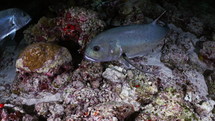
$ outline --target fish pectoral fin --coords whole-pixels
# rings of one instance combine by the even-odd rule
[[[123,52],[122,57],[126,63],[134,67],[138,70],[144,73],[146,73],[153,74],[154,75],[158,73],[156,72],[150,72],[146,70],[140,68],[130,61],[128,57],[127,57],[125,53],[124,54]],[[129,67],[128,65],[127,67]]]
[[[131,64],[127,61],[125,60],[123,56],[122,55],[122,59],[121,57],[119,61],[121,62],[119,63],[122,63],[128,68],[132,67],[131,66]]]

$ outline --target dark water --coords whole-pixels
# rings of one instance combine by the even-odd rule
[[[20,8],[27,12],[32,16],[33,20],[33,22],[37,21],[39,18],[47,14],[48,11],[50,6],[54,6],[58,4],[67,5],[65,4],[71,3],[71,5],[82,6],[88,6],[92,3],[99,0],[96,0],[55,0],[21,0],[17,1],[11,0],[1,0],[0,3],[0,10],[2,10],[15,7]],[[194,11],[194,13],[205,12],[214,13],[215,9],[215,1],[213,0],[177,0],[179,1],[171,0],[150,0],[154,3],[157,3],[161,5],[165,1],[172,4],[178,6],[176,5],[180,4],[186,8]],[[107,3],[109,2],[110,1],[115,1],[113,0],[102,0],[103,1]],[[116,1],[123,1],[121,2],[128,1],[129,0],[115,0]]]

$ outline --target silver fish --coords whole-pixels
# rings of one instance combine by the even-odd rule
[[[6,10],[0,11],[0,41],[2,40],[9,35],[11,35],[12,40],[13,39],[15,35],[15,32],[21,28],[26,25],[31,21],[31,17],[25,12],[17,8],[11,8]]]
[[[99,34],[89,43],[85,51],[85,58],[92,61],[99,62],[103,62],[117,60],[123,58],[130,64],[134,66],[128,59],[128,58],[132,58],[134,57],[147,55],[151,53],[153,49],[154,49],[163,41],[161,41],[165,36],[170,28],[162,26],[158,24],[157,23],[158,19],[166,12],[163,12],[158,18],[151,23],[149,24],[134,25],[126,26],[119,27],[110,29]],[[145,72],[147,71],[141,70]]]

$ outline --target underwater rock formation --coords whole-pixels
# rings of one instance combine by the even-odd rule
[[[215,67],[215,41],[207,41],[203,43],[203,47],[200,51],[199,53],[201,57],[202,55],[202,60],[206,62],[207,64],[211,64],[211,66]]]
[[[95,106],[89,109],[89,118],[86,120],[123,120],[127,117],[134,112],[133,106],[130,105],[126,103],[120,102],[108,102],[106,103],[102,103]]]
[[[69,72],[72,68],[72,67],[71,63],[72,59],[71,55],[67,49],[58,45],[47,43],[39,42],[41,43],[37,43],[27,46],[24,50],[20,55],[16,62],[17,76],[18,80],[14,86],[14,87],[18,87],[12,90],[30,92],[40,92],[46,90],[50,90],[54,91],[54,87],[58,88],[62,86],[66,78],[66,73],[70,73]],[[65,79],[61,81],[63,82],[58,82],[59,78],[63,78]]]
[[[83,49],[89,41],[93,37],[99,32],[103,30],[105,23],[101,20],[98,17],[97,13],[93,11],[82,8],[74,7],[67,9],[63,12],[58,15],[57,17],[53,18],[42,17],[38,22],[36,25],[30,27],[26,30],[24,31],[25,39],[26,40],[30,43],[41,42],[47,42],[72,41],[77,42],[82,48]]]
[[[66,48],[58,46],[58,45],[47,43],[35,43],[37,44],[33,44],[25,48],[25,49],[20,55],[16,62],[16,66],[17,70],[18,73],[23,71],[31,73],[41,73],[49,76],[53,76],[53,75],[58,73],[59,69],[58,68],[64,64],[70,63],[72,60],[71,54],[69,52]]]
[[[56,25],[56,23],[54,19],[45,17],[41,17],[36,25],[32,25],[27,29],[22,33],[24,33],[24,37],[25,39],[28,43],[43,42],[48,42],[59,41],[59,40],[61,36],[61,34],[59,29]]]
[[[86,8],[72,7],[58,12],[56,17],[51,18],[43,17],[39,20],[37,24],[30,27],[25,31],[25,39],[30,43],[36,43],[30,45],[22,52],[17,60],[16,66],[17,70],[17,77],[11,89],[5,86],[0,86],[0,92],[3,92],[5,100],[24,109],[26,105],[31,105],[34,113],[30,115],[18,110],[23,115],[15,117],[16,119],[31,120],[38,120],[42,117],[47,120],[112,120],[116,121],[131,120],[192,120],[211,121],[215,119],[214,112],[215,99],[214,92],[214,42],[211,38],[215,31],[207,32],[205,24],[202,19],[197,16],[193,16],[191,11],[184,11],[182,3],[174,4],[170,1],[162,0],[161,3],[153,3],[147,0],[141,1],[123,0],[111,1],[95,0],[91,1],[85,0],[76,4]],[[58,45],[61,41],[72,41],[78,43],[81,47],[81,51],[85,48],[87,43],[97,34],[107,28],[118,25],[125,25],[139,23],[146,23],[155,18],[166,9],[168,9],[167,13],[159,20],[169,23],[170,32],[165,39],[163,44],[159,46],[160,50],[155,49],[154,54],[141,57],[132,58],[131,61],[139,67],[158,73],[154,75],[141,72],[133,67],[128,67],[117,61],[101,63],[95,63],[82,59],[75,68],[73,61],[78,58],[72,57],[68,48]],[[4,119],[5,114],[10,115],[10,113],[5,113],[8,109],[7,105],[0,109],[0,119]],[[201,47],[196,46],[198,42],[203,43]],[[7,94],[11,92],[6,90],[11,90],[13,94]],[[94,13],[91,9],[96,10]],[[6,98],[10,95],[10,99]],[[48,43],[55,42],[55,44]]]
[[[138,121],[149,120],[182,120],[180,119],[189,120],[198,120],[198,118],[195,114],[193,110],[184,102],[182,94],[184,93],[180,92],[177,92],[176,90],[169,88],[159,93],[155,100],[153,100],[150,104],[145,106],[141,112],[135,120]]]

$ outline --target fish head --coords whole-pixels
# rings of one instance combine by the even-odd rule
[[[85,58],[88,60],[96,62],[104,62],[111,61],[119,59],[122,53],[122,50],[120,46],[119,47],[116,40],[115,40],[99,38],[96,38],[94,39],[90,42],[86,48],[85,53]]]
[[[17,26],[20,28],[21,28],[26,25],[31,21],[31,17],[28,15],[30,14],[28,14],[22,10],[17,8],[14,8],[13,10],[13,14],[12,12],[14,18],[14,22],[16,25]]]

